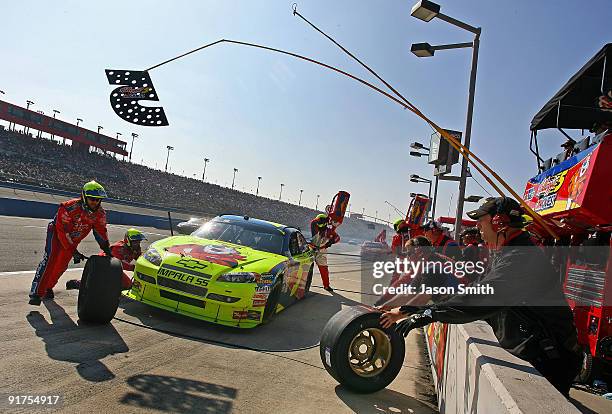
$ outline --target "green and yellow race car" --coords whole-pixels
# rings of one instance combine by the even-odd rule
[[[310,288],[313,271],[313,252],[299,229],[253,218],[233,215],[221,215],[206,223],[190,235],[169,237],[153,243],[138,260],[135,268],[132,288],[122,294],[132,299],[146,304],[190,317],[229,326],[248,328],[267,322],[278,312],[306,296]]]

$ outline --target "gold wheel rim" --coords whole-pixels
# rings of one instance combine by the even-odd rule
[[[390,360],[392,348],[389,337],[381,329],[375,328],[368,328],[358,333],[351,342],[348,352],[348,359],[349,365],[354,373],[362,377],[372,377],[381,373],[387,366]]]

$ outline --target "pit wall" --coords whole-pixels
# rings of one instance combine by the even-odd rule
[[[491,328],[487,323],[479,321],[462,325],[450,325],[434,323],[425,328],[428,352],[430,357],[440,413],[481,413],[485,414],[498,413],[553,413],[557,414],[572,413],[579,414],[578,410],[570,403],[530,364],[512,355],[499,346]]]
[[[56,214],[58,207],[58,203],[54,203],[6,198],[0,198],[0,215],[37,218],[52,219]],[[141,227],[152,227],[166,230],[170,229],[169,221],[167,216],[155,216],[124,212],[105,209],[107,214],[107,223],[112,224],[129,225]],[[179,222],[185,220],[175,220],[174,217],[172,223],[174,230]]]

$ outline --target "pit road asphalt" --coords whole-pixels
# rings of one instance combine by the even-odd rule
[[[0,216],[0,314],[0,350],[3,356],[0,360],[0,412],[35,412],[33,406],[9,407],[6,401],[7,395],[60,395],[60,405],[38,411],[75,413],[91,412],[136,413],[144,412],[237,413],[437,413],[422,331],[414,330],[407,340],[407,353],[402,371],[387,389],[368,395],[358,395],[344,389],[324,370],[319,354],[318,344],[323,327],[330,317],[344,307],[360,302],[360,294],[339,291],[333,294],[314,286],[309,297],[283,311],[268,325],[249,330],[236,330],[189,319],[127,300],[122,301],[115,320],[108,326],[90,326],[80,324],[76,315],[77,292],[63,290],[66,280],[80,277],[81,269],[72,265],[55,288],[56,298],[36,308],[27,304],[27,297],[34,270],[41,260],[48,220]],[[330,256],[331,285],[339,289],[360,291],[360,263],[358,258]],[[180,334],[267,350],[261,352],[211,344],[201,340],[183,338]],[[87,255],[98,252],[97,245],[90,234],[78,250]],[[128,226],[109,225],[110,240],[120,240]],[[150,242],[167,236],[169,232],[142,227]],[[332,250],[358,255],[358,247],[341,244]],[[316,270],[312,285],[321,285],[319,276]],[[149,328],[172,332],[162,333]]]

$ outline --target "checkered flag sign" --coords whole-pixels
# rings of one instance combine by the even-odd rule
[[[118,116],[124,120],[133,124],[144,126],[165,126],[169,125],[163,107],[153,107],[140,105],[140,101],[159,101],[158,97],[148,72],[144,71],[122,70],[106,69],[105,71],[109,84],[119,86],[111,92],[110,97],[111,107]]]

